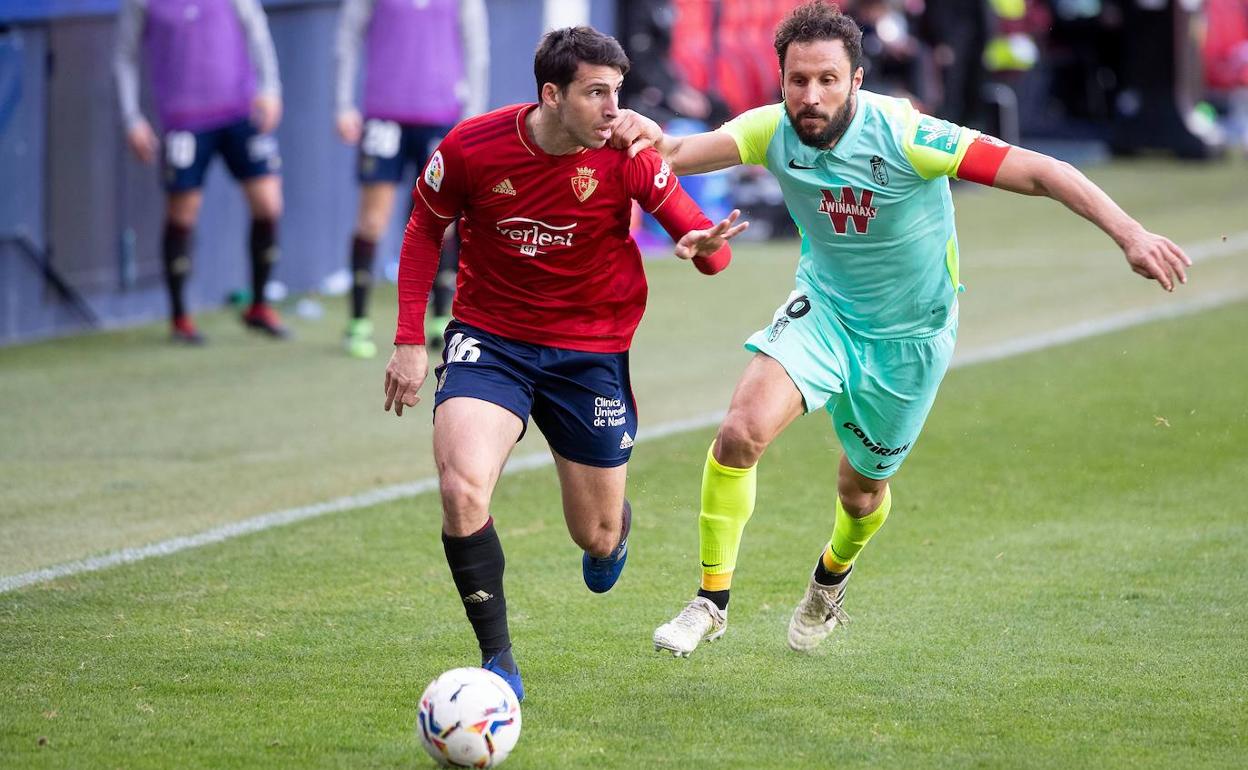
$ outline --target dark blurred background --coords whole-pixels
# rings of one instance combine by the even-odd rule
[[[907,97],[922,110],[1085,165],[1145,153],[1216,164],[1248,148],[1248,0],[848,0],[840,6],[865,29],[866,89]],[[0,0],[0,343],[155,320],[165,315],[159,251],[163,201],[155,170],[132,161],[124,146],[111,69],[117,0]],[[488,1],[491,50],[489,106],[533,100],[531,53],[545,28],[586,22],[618,36],[635,63],[625,85],[625,103],[680,132],[713,127],[743,110],[779,100],[779,75],[771,38],[776,22],[797,3],[791,0]],[[339,8],[335,2],[265,0],[284,85],[285,116],[279,129],[286,203],[279,281],[292,293],[336,291],[355,210],[354,151],[334,138],[333,46]],[[245,242],[237,235],[248,213],[241,197],[219,164],[209,174],[197,244],[197,271],[191,299],[198,307],[216,304],[246,282]],[[740,205],[755,222],[753,237],[784,236],[792,227],[768,175],[746,170],[689,181],[691,190],[712,213]],[[381,246],[381,273],[392,272],[402,220],[398,216]]]

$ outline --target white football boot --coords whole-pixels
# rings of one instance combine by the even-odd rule
[[[696,595],[674,619],[656,629],[653,639],[656,651],[665,650],[672,652],[677,657],[687,657],[693,652],[701,641],[712,642],[722,636],[726,629],[726,610],[720,610],[710,599]]]
[[[815,581],[812,574],[806,593],[793,612],[788,629],[788,644],[794,651],[804,652],[814,649],[839,625],[847,624],[850,619],[841,605],[850,574],[846,574],[845,578],[833,586],[825,586]]]

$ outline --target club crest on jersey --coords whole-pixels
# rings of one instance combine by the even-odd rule
[[[427,185],[436,192],[440,192],[440,187],[445,175],[445,167],[443,157],[439,151],[435,151],[429,161],[424,175],[424,179]]]
[[[877,183],[883,186],[887,186],[889,182],[889,178],[884,159],[880,155],[876,155],[871,158],[870,163],[873,177]]]
[[[852,222],[855,233],[866,234],[871,220],[877,216],[878,208],[871,205],[874,191],[866,190],[856,193],[852,187],[843,186],[839,200],[832,191],[824,189],[820,191],[823,197],[818,210],[830,217],[835,234],[847,234],[849,225]]]
[[[577,174],[570,179],[574,193],[580,202],[584,203],[594,192],[598,185],[598,180],[593,178],[596,169],[588,167],[577,167]]]

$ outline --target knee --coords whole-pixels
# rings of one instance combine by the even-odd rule
[[[266,196],[260,199],[253,208],[253,218],[267,220],[279,220],[283,213],[283,201],[280,191],[268,196]]]
[[[357,216],[356,233],[359,237],[375,243],[380,239],[387,222],[389,212],[382,207],[363,201]]]
[[[167,222],[187,230],[193,230],[197,222],[200,206],[200,200],[194,196],[174,196],[169,199],[166,211]]]
[[[887,481],[863,478],[842,478],[838,482],[838,494],[842,507],[851,517],[858,518],[869,515],[877,509],[883,501],[887,487]]]
[[[465,536],[480,528],[488,516],[489,492],[487,484],[450,470],[443,472],[440,479],[440,489],[443,507],[445,528],[448,533],[455,536]]]
[[[604,520],[573,533],[573,539],[580,548],[588,553],[591,557],[600,558],[610,555],[619,543],[620,533],[610,522]]]
[[[734,468],[748,468],[757,464],[768,445],[767,440],[747,422],[730,413],[718,433],[716,445],[715,458],[722,465]]]
[[[279,179],[275,177],[267,177],[254,182],[254,187],[248,188],[248,198],[253,219],[259,219],[278,220],[282,215],[284,206],[282,190]]]

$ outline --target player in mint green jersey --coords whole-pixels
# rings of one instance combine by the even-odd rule
[[[803,236],[794,292],[779,306],[771,323],[745,342],[755,354],[739,381],[704,467],[699,523],[702,578],[699,593],[676,618],[655,630],[654,645],[682,656],[724,633],[729,591],[743,529],[754,509],[756,465],[764,451],[798,415],[824,408],[843,447],[832,534],[789,624],[788,643],[796,650],[811,650],[847,618],[841,604],[855,558],[888,516],[892,502],[888,483],[914,446],[950,360],[957,332],[959,254],[948,177],[954,177],[1023,194],[1049,196],[1098,226],[1120,246],[1132,270],[1171,291],[1186,279],[1187,256],[1171,241],[1147,231],[1071,165],[917,112],[905,101],[862,91],[861,30],[833,5],[815,1],[800,6],[778,26],[775,41],[785,102],[748,111],[716,131],[680,138],[664,136],[656,123],[627,112],[615,127],[614,142],[637,151],[653,144],[678,174],[706,172],[744,163],[765,166],[779,181],[788,208]]]

